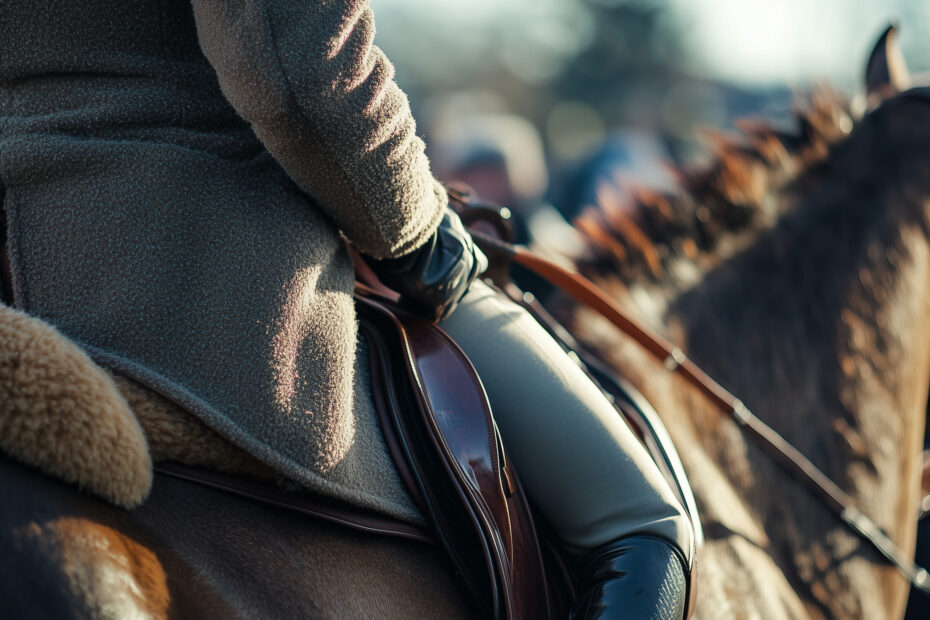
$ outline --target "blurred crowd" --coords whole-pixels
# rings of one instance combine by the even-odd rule
[[[569,157],[560,158],[547,151],[542,134],[528,118],[507,112],[482,110],[479,97],[470,102],[473,106],[462,105],[470,96],[466,94],[429,119],[425,133],[435,175],[443,181],[465,184],[481,201],[508,207],[517,243],[527,244],[541,254],[554,258],[576,255],[582,242],[570,222],[585,209],[598,205],[598,194],[608,188],[613,197],[629,196],[640,188],[672,192],[677,188],[673,167],[687,164],[679,153],[690,146],[659,130],[634,126],[607,128],[595,139]]]
[[[738,117],[761,117],[776,125],[790,122],[794,95],[824,80],[851,94],[857,87],[870,46],[891,18],[901,22],[902,41],[913,70],[930,68],[930,14],[918,0],[891,0],[850,10],[845,1],[765,3],[733,0],[474,0],[467,4],[442,0],[379,0],[373,4],[379,25],[378,42],[397,67],[397,80],[408,95],[438,178],[464,181],[483,199],[510,208],[519,240],[547,253],[571,254],[579,242],[569,223],[585,208],[594,204],[606,183],[617,196],[638,187],[674,190],[672,168],[699,163],[705,154],[696,136],[698,127],[728,129]]]

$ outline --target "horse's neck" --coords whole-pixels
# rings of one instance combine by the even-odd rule
[[[868,217],[825,207],[820,214],[805,209],[786,218],[776,227],[760,235],[755,244],[712,272],[700,283],[672,301],[666,321],[679,331],[689,354],[760,413],[770,412],[774,420],[795,418],[805,422],[801,429],[785,428],[787,434],[797,430],[799,443],[809,439],[809,416],[816,420],[824,407],[853,417],[872,400],[901,414],[925,398],[926,377],[913,377],[927,367],[928,334],[925,326],[928,307],[927,285],[930,281],[930,262],[927,243],[919,223],[892,222],[879,216]],[[785,414],[780,403],[795,405],[796,413]],[[847,197],[834,198],[841,205]],[[759,369],[768,369],[762,378]]]
[[[927,328],[930,254],[921,222],[903,220],[891,210],[881,213],[823,208],[820,214],[804,209],[785,217],[752,246],[710,274],[700,284],[671,302],[668,317],[688,354],[855,497],[860,505],[905,548],[913,544],[918,465],[930,364],[930,335]],[[818,554],[824,558],[848,558],[857,541],[756,451],[744,447],[705,414],[696,418],[712,431],[704,446],[725,471],[747,473],[734,479],[735,490],[756,513],[771,543],[771,553],[782,570],[810,588],[808,598],[817,599],[834,614],[859,615],[861,602],[843,581],[876,587],[876,572],[892,591],[900,591],[902,581],[889,570],[873,569],[864,562],[830,560],[824,568],[812,569]],[[852,194],[835,200],[856,200]],[[817,217],[831,218],[828,226]]]

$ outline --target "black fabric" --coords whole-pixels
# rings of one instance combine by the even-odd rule
[[[0,182],[0,302],[8,305],[12,305],[12,287],[9,281],[9,268],[7,254],[7,219],[5,207],[5,192],[3,184]]]

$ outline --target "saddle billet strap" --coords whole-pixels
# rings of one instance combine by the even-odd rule
[[[441,329],[398,308],[388,300],[357,294],[357,307],[361,330],[369,337],[369,355],[391,371],[386,377],[389,397],[384,399],[396,407],[389,413],[390,423],[383,429],[386,435],[397,434],[396,440],[385,439],[400,446],[426,507],[425,514],[433,522],[449,554],[490,616],[504,618],[546,618],[554,615],[534,524],[519,481],[505,458],[481,383],[464,354]]]
[[[255,479],[173,462],[155,462],[154,469],[156,473],[195,483],[240,496],[255,501],[311,516],[367,533],[390,536],[432,544],[437,544],[435,536],[424,528],[370,511],[327,497],[310,493],[306,491],[280,488],[266,482]]]
[[[472,236],[484,252],[507,257],[553,284],[580,303],[597,312],[659,360],[670,370],[678,373],[723,412],[731,417],[745,433],[794,479],[806,487],[857,536],[866,542],[903,574],[914,587],[930,595],[930,573],[913,562],[908,554],[891,539],[886,532],[856,506],[852,498],[799,451],[749,410],[743,403],[705,373],[679,349],[624,313],[606,294],[584,277],[536,255],[524,247],[511,245],[473,230]]]

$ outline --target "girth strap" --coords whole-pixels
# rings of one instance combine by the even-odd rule
[[[235,475],[173,462],[159,462],[154,465],[155,473],[195,483],[237,495],[251,500],[322,519],[340,525],[372,534],[385,535],[432,544],[438,543],[435,536],[426,529],[330,498],[303,490],[286,490],[265,482],[249,477]]]

